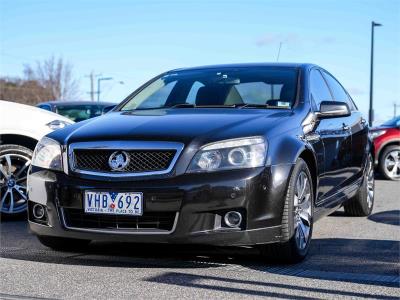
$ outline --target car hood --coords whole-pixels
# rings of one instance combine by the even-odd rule
[[[38,140],[42,138],[45,135],[52,131],[46,124],[56,120],[62,121],[68,124],[73,124],[74,122],[60,115],[35,107],[18,103],[0,100],[0,110],[1,114],[0,119],[0,134],[12,134],[23,135]]]
[[[263,135],[271,128],[278,124],[280,119],[291,116],[292,112],[288,110],[230,109],[202,109],[184,109],[150,110],[127,112],[111,112],[106,115],[75,124],[52,134],[54,138],[65,144],[87,141],[130,140],[174,141],[186,144],[196,140],[202,143],[218,140],[240,137]]]

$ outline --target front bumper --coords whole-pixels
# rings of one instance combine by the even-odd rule
[[[29,227],[34,234],[41,235],[104,241],[117,241],[147,243],[204,244],[222,246],[254,245],[281,241],[281,222],[285,195],[289,176],[293,166],[289,164],[261,168],[204,174],[187,174],[171,178],[123,181],[102,181],[85,179],[47,170],[33,170],[28,178],[29,192],[29,208],[38,203],[46,207],[47,220],[44,224],[36,221],[29,209]],[[116,229],[90,228],[83,226],[71,226],[65,218],[65,212],[71,210],[82,212],[82,218],[86,218],[83,212],[83,195],[85,190],[135,191],[144,193],[144,216],[159,212],[172,213],[176,216],[171,230]],[[221,225],[221,217],[229,210],[240,211],[244,217],[241,227],[232,229]]]

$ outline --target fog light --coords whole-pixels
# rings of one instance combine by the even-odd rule
[[[224,219],[225,224],[230,227],[233,228],[239,227],[242,221],[242,215],[238,212],[234,211],[230,211],[225,214]]]
[[[43,219],[45,215],[45,209],[42,205],[38,204],[36,204],[33,206],[32,213],[33,211],[33,216],[37,219]]]

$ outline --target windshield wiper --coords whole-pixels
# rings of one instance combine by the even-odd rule
[[[236,108],[240,109],[247,108],[264,108],[285,109],[290,109],[290,107],[279,106],[275,106],[266,104],[244,103],[228,105],[198,105],[187,103],[180,103],[170,106],[155,107],[147,108],[138,108],[133,110],[133,111],[158,109],[164,109],[185,108]]]
[[[240,109],[247,108],[268,108],[271,107],[267,104],[258,104],[246,103],[248,104],[244,103],[240,103],[242,104],[236,104],[235,107]]]
[[[168,107],[164,107],[167,108],[236,108],[236,106],[234,105],[198,105],[186,103],[180,103],[182,104],[178,104]]]
[[[247,108],[265,108],[282,109],[290,109],[290,107],[283,106],[279,106],[264,104],[246,103],[248,104],[242,103],[244,104],[236,104],[235,107],[240,109]]]
[[[197,107],[193,104],[185,103],[181,103],[171,106],[166,106],[154,107],[138,108],[130,110],[131,111],[151,110],[161,109],[178,108],[192,108]]]
[[[172,106],[167,107],[169,106],[165,106],[165,108],[195,108],[196,106],[196,105],[188,103],[179,103],[181,104],[177,104]]]

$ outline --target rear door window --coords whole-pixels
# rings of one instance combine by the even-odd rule
[[[329,86],[335,100],[336,101],[346,102],[353,111],[355,108],[353,103],[349,97],[347,93],[338,81],[329,74],[327,72],[323,72],[323,75],[327,82]]]
[[[319,110],[321,102],[324,101],[333,101],[333,99],[325,80],[324,79],[319,71],[315,69],[314,68],[311,72],[310,77],[310,88],[311,98],[313,103],[314,109]]]

